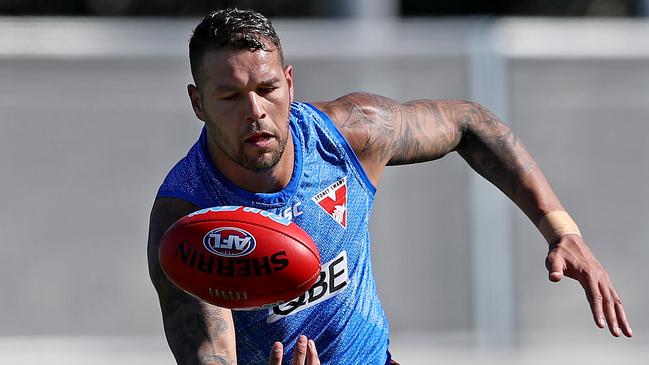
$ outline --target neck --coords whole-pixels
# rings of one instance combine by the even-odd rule
[[[294,144],[292,133],[289,132],[287,143],[279,162],[270,170],[262,172],[255,172],[241,166],[223,154],[218,148],[208,141],[208,149],[210,157],[221,174],[231,182],[238,187],[251,192],[266,193],[271,193],[276,192],[284,188],[289,183],[293,173],[295,159]]]

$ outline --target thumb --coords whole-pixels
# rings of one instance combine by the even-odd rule
[[[553,282],[558,282],[563,278],[564,274],[565,261],[562,256],[554,252],[548,254],[546,261],[546,267],[549,272],[549,280]]]

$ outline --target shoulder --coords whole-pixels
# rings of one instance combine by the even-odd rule
[[[365,167],[370,169],[373,164],[385,164],[389,159],[389,154],[385,144],[391,141],[397,132],[399,117],[401,112],[399,103],[389,98],[374,94],[362,92],[357,92],[348,94],[329,102],[318,102],[312,103],[315,107],[327,114],[349,143]]]
[[[393,120],[394,114],[399,112],[399,103],[389,98],[376,94],[361,92],[356,92],[347,94],[332,101],[324,102],[317,102],[311,103],[316,107],[326,113],[339,128],[344,128],[348,130],[371,123],[386,122]]]

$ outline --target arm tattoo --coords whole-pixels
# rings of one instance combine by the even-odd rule
[[[480,174],[493,183],[509,196],[514,197],[521,186],[520,182],[525,175],[539,171],[538,167],[523,145],[519,138],[515,136],[513,132],[493,114],[484,108],[474,103],[465,103],[458,108],[460,124],[464,131],[462,140],[457,147],[458,153]]]
[[[158,294],[162,312],[164,328],[168,343],[178,363],[183,365],[208,364],[230,364],[229,357],[236,363],[236,359],[233,329],[231,325],[231,315],[229,311],[203,302],[184,292],[171,283],[164,273],[160,265],[158,256],[159,242],[164,232],[174,221],[188,212],[195,210],[193,205],[176,200],[168,200],[162,199],[156,201],[152,210],[148,249],[149,274]]]
[[[370,157],[372,152],[378,152],[378,160],[385,159],[390,152],[386,142],[394,138],[396,131],[395,125],[385,121],[393,121],[399,113],[398,108],[389,99],[370,94],[355,93],[344,96],[328,104],[327,108],[334,111],[338,127],[342,129],[345,135],[349,136],[356,152],[361,158]]]
[[[360,93],[355,93],[344,96],[330,103],[326,106],[336,111],[336,119],[340,128],[347,131],[346,136],[352,136],[352,142],[359,157],[372,159],[391,165],[405,164],[433,160],[441,157],[450,152],[459,140],[459,133],[457,127],[447,115],[449,111],[447,105],[440,101],[424,100],[401,104],[387,98],[376,95]]]
[[[222,356],[214,354],[205,354],[201,359],[201,365],[232,365],[232,364],[229,360]]]
[[[420,100],[403,104],[401,118],[398,122],[401,127],[401,132],[397,139],[393,149],[394,153],[390,161],[391,165],[429,161],[442,157],[451,151],[458,143],[461,135],[456,123],[449,115],[452,111],[450,102],[446,101]]]
[[[212,307],[205,311],[205,320],[208,328],[211,329],[211,334],[212,338],[216,338],[225,332],[228,328],[228,323],[222,315],[222,309],[218,307]]]
[[[479,173],[495,184],[508,195],[515,194],[523,176],[538,169],[520,141],[505,124],[485,108],[476,103],[459,100],[417,100],[401,104],[384,97],[363,93],[353,93],[340,98],[326,105],[327,109],[335,115],[335,120],[350,142],[361,160],[372,163],[395,165],[429,161],[439,158],[455,150]]]
[[[169,287],[166,293],[161,292],[161,299],[165,331],[168,342],[177,360],[183,364],[187,363],[214,364],[231,364],[226,357],[214,354],[214,342],[229,330],[229,326],[221,308],[204,303],[182,292],[175,288]]]

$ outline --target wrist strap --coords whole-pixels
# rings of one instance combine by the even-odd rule
[[[556,242],[561,236],[568,234],[574,234],[582,236],[578,227],[574,221],[566,211],[554,211],[547,214],[540,219],[537,224],[537,227],[548,243],[549,244]]]

